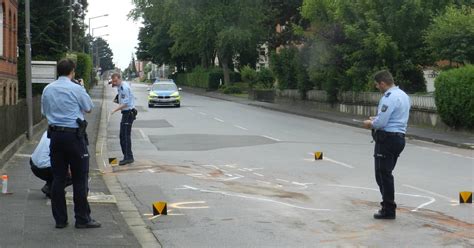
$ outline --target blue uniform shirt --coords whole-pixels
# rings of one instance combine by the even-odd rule
[[[51,167],[50,158],[50,140],[47,136],[47,132],[44,132],[44,133],[41,138],[39,143],[32,154],[31,157],[33,163],[36,167],[41,169]]]
[[[77,117],[84,121],[84,112],[89,112],[94,107],[91,99],[84,88],[81,86],[72,82],[68,77],[62,76],[44,88],[42,98],[42,112],[44,116],[46,116],[49,125],[73,128],[78,128],[78,125],[76,121]]]
[[[392,87],[386,92],[379,102],[378,109],[378,113],[375,119],[373,120],[372,125],[375,129],[384,131],[389,132],[395,132],[406,133],[407,125],[409,116],[410,106],[410,100],[408,95],[398,87]]]
[[[134,108],[135,108],[134,101],[134,97],[132,92],[130,88],[130,85],[126,82],[122,81],[121,85],[117,88],[118,92],[118,94],[119,104],[128,106],[127,107],[121,110],[130,110]]]

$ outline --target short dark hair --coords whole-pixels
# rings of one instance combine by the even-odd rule
[[[117,72],[116,72],[112,74],[111,77],[112,78],[116,78],[121,79],[121,74]]]
[[[76,64],[70,59],[63,59],[57,63],[57,70],[58,76],[67,76],[76,68]]]
[[[381,83],[382,81],[390,85],[395,83],[392,75],[388,70],[382,70],[377,72],[374,75],[374,79],[377,83]]]

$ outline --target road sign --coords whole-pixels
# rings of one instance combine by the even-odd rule
[[[32,79],[32,83],[50,83],[56,80],[57,76],[56,71],[56,66],[57,62],[55,61],[32,61],[31,64]]]

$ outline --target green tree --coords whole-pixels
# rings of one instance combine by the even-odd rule
[[[332,0],[303,0],[302,15],[312,22],[311,48],[313,56],[309,65],[311,77],[318,80],[317,84],[335,95],[338,91],[349,90],[361,91],[372,87],[370,76],[373,72],[382,68],[387,68],[392,71],[398,84],[407,91],[412,92],[425,91],[425,84],[420,65],[434,63],[424,43],[423,32],[429,25],[433,17],[450,4],[461,4],[465,1],[447,0],[430,0],[422,1],[404,0],[396,1],[374,0],[356,0],[352,1]]]
[[[456,8],[454,5],[447,8],[445,13],[434,18],[433,22],[426,31],[425,40],[436,59],[444,59],[462,64],[469,63],[474,63],[474,12],[472,6],[465,6],[461,8]]]
[[[109,46],[108,42],[105,40],[99,37],[100,38],[96,38],[93,42],[94,52],[93,61],[95,65],[97,62],[97,54],[98,52],[99,62],[99,66],[102,70],[102,72],[113,69],[115,68],[115,64],[113,62],[113,53]]]

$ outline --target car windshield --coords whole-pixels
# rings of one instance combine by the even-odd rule
[[[152,88],[153,91],[177,91],[177,88],[175,84],[154,84]]]

